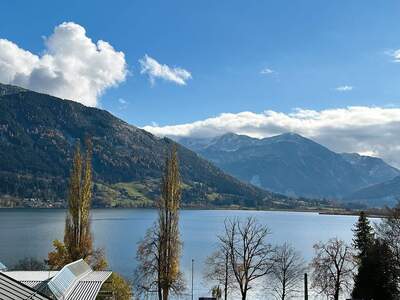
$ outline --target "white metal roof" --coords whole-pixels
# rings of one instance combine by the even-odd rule
[[[39,282],[45,281],[52,278],[53,277],[59,272],[57,271],[8,271],[4,273],[18,281],[41,281]]]
[[[93,271],[90,267],[84,260],[80,259],[65,266],[52,278],[48,284],[50,289],[56,297],[58,299],[63,299],[67,298],[68,294],[72,291],[79,280]]]
[[[95,299],[101,288],[102,284],[101,282],[93,281],[80,281],[75,287],[73,291],[69,294],[68,299],[69,300],[94,299]]]
[[[99,281],[103,282],[106,281],[111,274],[111,272],[109,271],[94,271],[90,273],[83,278],[82,279],[81,281]]]
[[[79,282],[71,292],[68,297],[68,300],[93,299],[95,299],[101,288],[103,284],[108,278],[111,274],[111,272],[105,271],[98,271],[96,272],[92,272],[81,279]]]
[[[35,300],[49,300],[51,299],[35,290],[12,278],[8,276],[4,273],[0,271],[0,299],[5,300],[24,300],[28,299]]]
[[[59,271],[16,271],[4,272],[9,276],[21,282],[30,287],[43,289],[44,285],[46,286],[57,299],[68,300],[95,300],[95,299],[103,284],[109,277],[113,273],[109,271],[93,271],[87,263],[82,260],[77,261],[67,265]]]

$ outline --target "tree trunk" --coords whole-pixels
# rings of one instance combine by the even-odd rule
[[[338,273],[337,278],[335,285],[335,289],[334,300],[339,300],[340,284],[340,273]]]
[[[162,293],[162,291],[159,285],[158,287],[158,298],[159,300],[163,300]]]
[[[335,289],[334,300],[339,300],[339,288],[337,288]]]
[[[228,286],[228,258],[229,260],[228,254],[226,254],[225,261],[225,274],[224,291],[224,300],[227,300]]]
[[[162,295],[162,300],[168,300],[169,294],[169,289],[167,288],[163,288],[162,292],[163,296]]]

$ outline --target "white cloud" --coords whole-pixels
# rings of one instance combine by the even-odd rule
[[[298,109],[290,113],[285,113],[268,110],[262,113],[255,113],[246,111],[235,114],[231,113],[224,113],[212,118],[185,124],[168,126],[145,126],[144,129],[158,136],[169,136],[174,138],[187,137],[212,137],[231,132],[259,138],[267,137],[287,132],[295,132],[312,139],[335,151],[340,152],[372,153],[377,156],[382,158],[400,168],[400,108],[361,107],[352,107],[322,110],[321,111]]]
[[[376,157],[379,157],[379,153],[378,153],[375,151],[366,151],[364,152],[357,152],[361,155],[366,156]]]
[[[117,107],[119,111],[120,110],[124,110],[127,109],[129,104],[128,101],[124,100],[126,99],[120,98],[118,99],[118,103],[119,103]]]
[[[341,86],[339,86],[334,89],[337,91],[342,92],[351,91],[353,90],[353,86],[345,85]]]
[[[143,58],[139,60],[141,67],[141,74],[148,74],[151,84],[154,84],[156,79],[159,78],[169,81],[173,82],[179,85],[186,85],[187,80],[191,79],[192,77],[191,73],[184,69],[177,67],[172,68],[167,65],[163,65],[161,64],[153,58],[150,57],[146,54]]]
[[[400,62],[400,49],[396,49],[398,50],[386,50],[385,53],[386,54],[392,57],[393,58],[393,62]]]
[[[64,22],[56,27],[51,35],[45,39],[45,48],[42,55],[37,55],[23,49],[11,41],[4,39],[0,39],[0,82],[18,85],[26,88],[79,102],[91,106],[97,106],[98,98],[108,88],[117,85],[126,79],[127,69],[124,53],[116,51],[109,43],[100,40],[95,43],[87,36],[84,27],[72,22]]]
[[[265,75],[269,75],[275,73],[275,71],[269,68],[265,68],[261,70],[260,73],[260,74]]]

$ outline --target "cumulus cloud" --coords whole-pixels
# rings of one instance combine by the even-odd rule
[[[64,22],[56,27],[51,35],[45,39],[45,48],[42,55],[34,54],[5,39],[0,39],[0,82],[18,85],[26,88],[79,102],[89,106],[97,106],[99,96],[108,88],[116,85],[125,80],[127,73],[127,68],[124,53],[116,51],[110,44],[102,40],[95,43],[86,35],[85,28],[73,22]]]
[[[265,75],[269,75],[275,73],[275,71],[269,68],[265,68],[261,70],[260,73],[260,74]]]
[[[336,91],[343,92],[349,91],[353,90],[353,86],[345,85],[343,86],[339,86],[335,88]]]
[[[173,82],[179,85],[186,85],[187,80],[191,79],[192,77],[191,73],[183,68],[175,67],[170,67],[164,64],[160,64],[158,61],[151,57],[146,54],[143,58],[139,60],[141,67],[141,74],[148,74],[149,78],[152,85],[154,84],[156,79],[159,78],[164,80]]]
[[[363,107],[359,106],[343,108],[322,110],[321,111],[302,109],[297,109],[290,113],[285,113],[268,110],[261,113],[248,112],[232,113],[224,113],[212,118],[185,124],[168,126],[145,126],[144,129],[158,136],[169,136],[176,139],[183,137],[191,137],[206,138],[213,137],[230,132],[247,135],[258,138],[263,138],[287,132],[295,132],[314,140],[337,152],[352,152],[373,154],[384,159],[395,166],[400,167],[400,108]]]

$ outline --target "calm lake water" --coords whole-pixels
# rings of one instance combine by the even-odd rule
[[[271,232],[268,240],[273,244],[290,243],[309,261],[313,255],[313,244],[319,241],[325,241],[331,237],[338,237],[350,243],[353,235],[351,229],[357,218],[353,216],[338,216],[320,215],[316,213],[283,212],[243,211],[217,210],[182,210],[180,219],[181,231],[184,248],[181,265],[190,283],[191,265],[191,260],[195,259],[195,296],[208,295],[208,290],[202,279],[202,265],[205,259],[215,248],[218,234],[222,232],[225,218],[230,217],[245,218],[252,215],[260,222],[267,225]],[[34,209],[0,209],[0,261],[6,265],[11,266],[20,259],[28,256],[43,259],[51,249],[51,240],[63,238],[65,210]],[[129,279],[132,275],[136,265],[135,258],[137,243],[144,235],[146,229],[150,227],[157,217],[157,211],[149,209],[95,209],[92,214],[92,229],[96,246],[104,248],[111,269],[122,274]],[[259,298],[255,296],[250,299]]]

